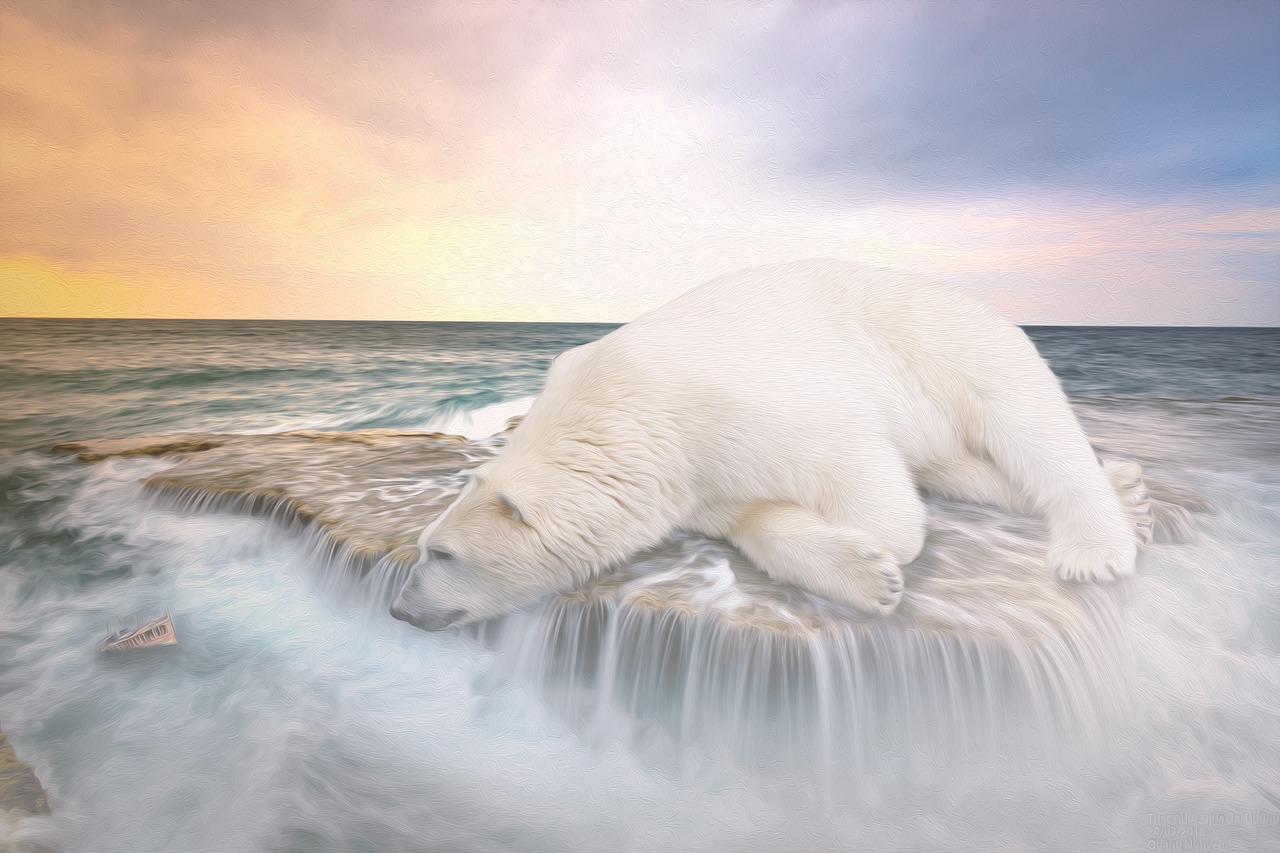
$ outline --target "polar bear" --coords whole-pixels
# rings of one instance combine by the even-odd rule
[[[1047,565],[1066,581],[1109,581],[1134,574],[1139,535],[1087,441],[1056,378],[1025,334],[972,296],[931,281],[826,259],[748,269],[712,280],[594,342],[566,351],[554,360],[541,393],[496,460],[477,469],[456,499],[420,536],[421,557],[392,607],[392,615],[432,631],[513,611],[553,591],[571,588],[681,529],[728,540],[768,575],[876,617],[894,612],[904,592],[903,568],[922,551],[927,521],[920,490],[1044,517],[1050,537]]]

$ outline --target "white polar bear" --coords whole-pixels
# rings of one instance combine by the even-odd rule
[[[1057,380],[1023,332],[965,293],[908,276],[827,259],[749,269],[712,280],[594,342],[563,353],[551,366],[543,391],[496,460],[476,470],[456,500],[420,537],[422,558],[391,609],[395,616],[432,631],[512,611],[554,590],[566,590],[682,529],[727,539],[757,566],[775,578],[875,615],[892,613],[904,593],[901,567],[916,558],[924,544],[926,513],[917,489],[1045,517],[1050,534],[1049,565],[1063,580],[1106,581],[1134,574],[1138,535],[1069,407]]]

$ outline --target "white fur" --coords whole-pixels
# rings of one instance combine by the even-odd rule
[[[770,575],[874,614],[891,613],[902,596],[901,566],[914,560],[923,546],[926,514],[917,489],[1043,515],[1050,531],[1049,566],[1066,580],[1103,581],[1134,573],[1137,534],[1071,411],[1056,379],[1023,332],[965,293],[908,276],[825,259],[745,270],[706,283],[600,340],[564,353],[552,366],[543,391],[501,455],[422,538],[422,547],[444,544],[456,555],[449,567],[426,560],[397,607],[464,614],[457,619],[485,618],[575,583],[682,528],[728,539]],[[513,516],[499,507],[499,493],[520,511]]]

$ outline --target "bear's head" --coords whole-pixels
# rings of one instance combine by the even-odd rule
[[[669,522],[655,516],[651,502],[639,493],[620,495],[614,477],[601,478],[589,469],[547,465],[527,470],[517,479],[500,460],[475,470],[459,496],[419,538],[420,558],[392,606],[392,616],[429,631],[441,630],[513,612],[548,594],[580,586],[599,571],[660,540],[670,531]]]
[[[528,490],[518,491],[504,481],[494,464],[477,469],[455,501],[427,528],[419,539],[420,557],[391,609],[392,615],[426,630],[439,630],[513,611],[552,591],[571,587],[580,577],[560,539],[546,530],[544,508]]]
[[[476,469],[456,500],[419,536],[420,558],[392,607],[393,616],[428,630],[439,630],[512,612],[550,593],[580,586],[600,571],[662,541],[689,507],[682,449],[670,420],[652,406],[636,405],[641,378],[613,349],[598,342],[566,353],[553,366],[542,394],[512,435],[498,459]]]

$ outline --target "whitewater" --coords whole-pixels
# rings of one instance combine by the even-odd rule
[[[915,623],[860,624],[758,577],[723,543],[679,538],[603,583],[474,630],[432,635],[393,620],[385,610],[401,566],[354,566],[288,512],[250,512],[233,502],[177,500],[142,485],[175,465],[170,457],[110,457],[89,463],[50,449],[61,441],[183,434],[265,436],[295,430],[439,432],[471,438],[477,459],[501,449],[496,434],[532,401],[554,354],[607,333],[609,325],[256,323],[0,320],[0,728],[47,789],[51,814],[0,821],[0,843],[80,851],[173,850],[1266,849],[1280,847],[1280,332],[1273,330],[1031,329],[1100,454],[1138,461],[1162,511],[1137,582],[1116,590],[1074,590],[1050,607],[1012,593],[987,609],[956,590],[978,558],[1030,571],[1038,533],[1024,522],[961,506],[934,504],[933,551],[918,569]],[[93,650],[116,620],[172,612],[181,648],[111,659]],[[447,497],[466,475],[453,469],[422,479],[421,490]],[[409,499],[409,486],[377,471],[369,488]]]

